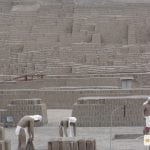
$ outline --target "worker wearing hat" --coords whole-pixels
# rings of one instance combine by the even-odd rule
[[[25,116],[21,118],[17,125],[16,130],[16,132],[15,130],[17,137],[18,135],[18,150],[25,150],[27,141],[27,137],[29,141],[33,141],[34,139],[34,122],[42,121],[42,116],[38,115],[32,115],[30,116]]]
[[[59,127],[59,134],[62,138],[63,136],[63,131],[65,135],[67,138],[68,136],[71,137],[76,136],[76,121],[77,121],[76,117],[67,117],[63,118],[60,122]],[[67,130],[69,127],[69,136]],[[72,131],[72,127],[73,129],[73,134]]]
[[[150,126],[150,97],[146,98],[148,99],[143,103],[143,115],[145,119],[145,127],[143,131],[144,134],[149,134]]]

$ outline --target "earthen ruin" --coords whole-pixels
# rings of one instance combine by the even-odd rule
[[[112,103],[110,114],[122,103],[124,109],[117,110],[124,115],[116,117],[114,125],[118,126],[143,126],[142,113],[141,107],[142,103],[150,94],[150,51],[150,4],[148,0],[143,1],[137,0],[128,1],[120,0],[99,1],[73,0],[0,0],[0,88],[1,118],[7,114],[6,111],[10,112],[10,108],[9,104],[14,100],[32,99],[39,98],[46,104],[48,109],[63,108],[73,109],[73,115],[78,116],[78,125],[83,126],[110,126],[110,115],[104,112],[109,108],[104,107],[108,100]],[[90,108],[93,114],[99,113],[98,120],[89,117],[87,110]],[[45,112],[46,107],[40,110],[45,115],[44,125],[47,121]],[[132,109],[132,102],[136,102],[136,108]],[[133,111],[133,116],[128,116]],[[132,117],[139,118],[134,120]],[[84,121],[88,118],[89,122]]]

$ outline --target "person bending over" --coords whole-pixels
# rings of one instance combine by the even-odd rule
[[[63,136],[64,135],[67,137],[71,137],[76,136],[76,123],[77,119],[74,117],[67,117],[63,118],[60,122],[59,127],[59,134],[62,138]],[[69,129],[69,136],[68,134],[68,130],[66,129]],[[73,132],[72,130],[73,128]]]
[[[26,144],[28,140],[31,141],[35,140],[34,139],[34,122],[37,122],[42,120],[42,116],[38,115],[33,115],[29,116],[25,116],[21,118],[17,125],[16,130],[15,132],[18,137],[18,150],[25,150],[26,148]]]
[[[150,97],[148,97],[148,98],[143,104],[143,113],[145,120],[145,127],[143,131],[144,134],[148,134],[150,129]]]

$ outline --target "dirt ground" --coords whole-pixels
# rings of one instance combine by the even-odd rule
[[[109,127],[77,127],[77,136],[82,137],[91,137],[96,139],[97,150],[148,150],[148,147],[145,147],[143,143],[143,137],[142,133],[143,127],[113,127],[112,126],[111,131]],[[35,127],[35,137],[34,141],[35,149],[38,150],[47,150],[48,148],[48,142],[50,139],[55,137],[59,137],[58,130],[58,124],[59,120],[63,117],[71,116],[71,114],[72,110],[56,109],[51,109],[53,110],[48,110],[48,123],[46,126],[42,127]],[[5,128],[5,135],[6,139],[11,140],[11,150],[17,150],[17,138],[15,135],[15,128]],[[122,138],[116,139],[114,137],[115,134],[119,135],[132,134],[136,137],[131,136],[133,137],[123,136]],[[112,138],[109,137],[112,135]]]

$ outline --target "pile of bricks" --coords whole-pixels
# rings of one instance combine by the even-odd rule
[[[42,116],[42,120],[41,122],[37,122],[36,121],[35,126],[42,126],[48,122],[47,115],[47,111],[46,106],[42,101],[41,99],[15,99],[17,100],[13,100],[9,105],[8,103],[7,108],[5,112],[6,113],[0,113],[4,115],[2,116],[1,117],[1,123],[2,121],[5,125],[6,126],[16,126],[18,122],[23,116],[28,115],[37,115],[37,114]]]
[[[0,150],[11,150],[11,142],[10,141],[5,139],[5,132],[3,127],[0,127]]]
[[[144,126],[143,109],[143,102],[147,101],[147,96],[123,96],[119,97],[80,97],[75,105],[74,103],[72,115],[73,116],[77,118],[77,125],[80,126],[92,126],[90,127],[99,126]]]
[[[146,52],[141,49],[141,45],[147,47],[149,42],[149,35],[146,33],[149,29],[149,4],[144,4],[144,3],[136,5],[112,4],[99,5],[96,7],[91,6],[85,7],[84,5],[79,7],[74,5],[75,1],[71,0],[70,1],[66,0],[60,1],[55,0],[51,3],[47,1],[43,3],[47,5],[37,5],[33,2],[16,1],[12,3],[8,0],[0,0],[0,11],[12,9],[9,14],[4,13],[0,14],[0,37],[1,35],[0,44],[1,48],[0,65],[0,70],[2,74],[8,74],[12,75],[19,74],[23,74],[38,71],[46,71],[46,74],[56,74],[87,73],[94,74],[123,72],[125,70],[128,72],[144,72],[149,71],[149,67],[144,67],[139,64],[149,64],[149,57]],[[57,67],[54,65],[50,67],[48,61],[55,57],[60,60],[61,63],[68,62],[80,63],[81,66],[75,67],[71,65],[69,66]],[[136,46],[136,53],[128,51],[128,46]],[[43,55],[44,49],[47,49],[51,55]],[[58,46],[58,51],[53,51],[53,46]],[[137,48],[143,51],[137,53]],[[137,66],[132,66],[134,62]],[[63,4],[67,1],[67,4]]]
[[[25,85],[26,89],[14,89],[0,90],[0,97],[1,109],[5,109],[8,103],[10,103],[12,99],[30,99],[34,97],[36,97],[41,98],[46,105],[48,109],[55,108],[72,108],[73,104],[77,101],[78,98],[88,96],[107,96],[105,95],[112,97],[116,96],[118,97],[123,96],[150,95],[150,92],[149,85],[147,85],[149,81],[147,79],[147,84],[144,85],[148,87],[149,88],[142,88],[130,89],[132,88],[126,89],[107,89],[95,88],[94,90],[92,86],[88,88],[83,88],[61,87],[55,88],[57,87],[52,87],[40,89],[27,89],[27,85],[26,87]],[[143,81],[142,85],[144,83]],[[23,86],[24,82],[22,85]]]
[[[96,150],[96,140],[92,138],[81,138],[77,137],[75,138],[59,138],[51,139],[48,143],[48,150]]]

